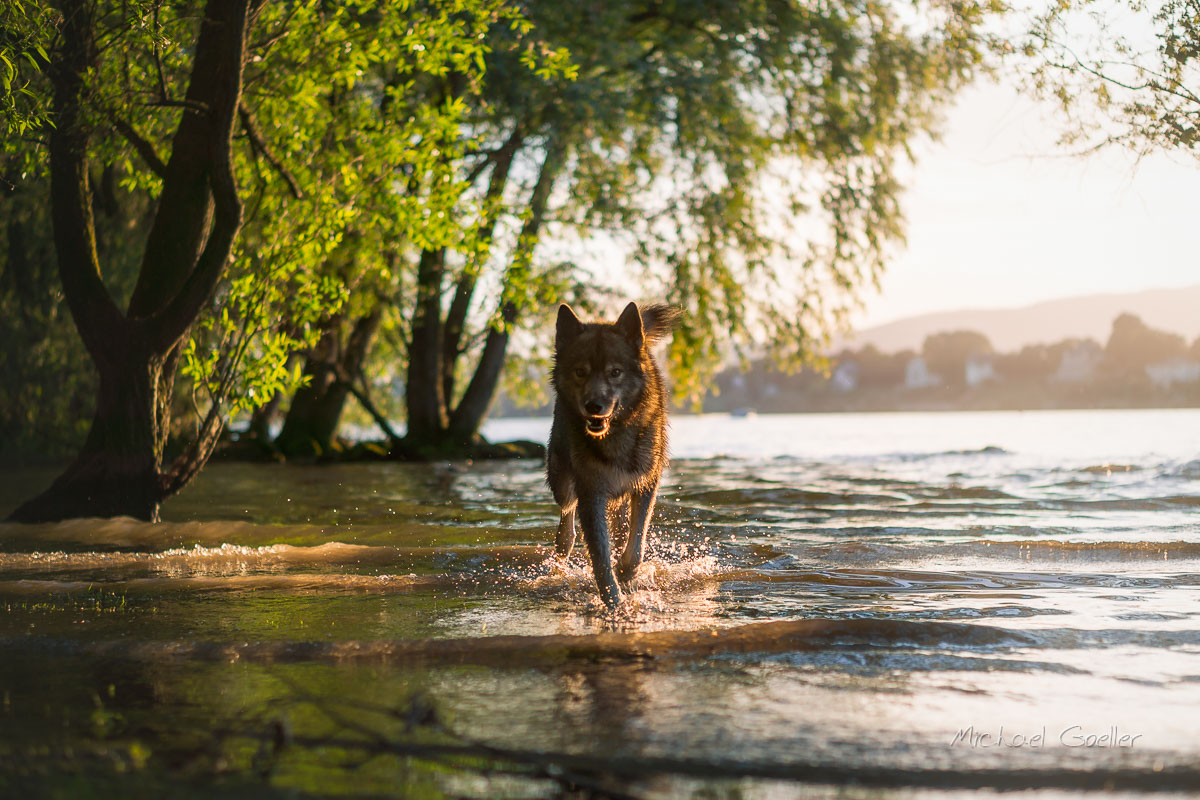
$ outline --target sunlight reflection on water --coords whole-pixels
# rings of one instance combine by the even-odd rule
[[[0,528],[0,644],[10,656],[0,668],[5,700],[0,718],[22,721],[20,737],[0,735],[0,749],[25,757],[62,734],[63,718],[86,719],[117,672],[112,706],[128,717],[165,730],[279,705],[295,687],[366,701],[423,687],[461,724],[489,742],[627,757],[694,756],[865,769],[999,770],[1006,775],[1067,766],[1092,772],[1192,765],[1200,754],[1200,628],[1200,411],[1155,411],[680,417],[673,422],[674,462],[664,479],[648,561],[629,600],[614,617],[602,612],[582,552],[563,563],[549,546],[557,516],[537,463],[485,463],[465,469],[388,463],[323,466],[213,464],[182,496],[166,504],[161,526],[114,519]],[[1049,730],[1045,747],[952,746],[956,731],[970,726],[989,731]],[[1070,727],[1127,730],[1139,736],[1133,747],[1070,747],[1055,737]],[[544,437],[546,420],[497,420],[487,429],[492,437]],[[848,627],[824,636],[776,633],[808,621]],[[80,722],[68,737],[82,748],[99,734]],[[770,796],[772,783],[741,786],[751,796]],[[67,668],[79,679],[65,686],[48,673]],[[763,637],[733,648],[729,643],[752,629]]]

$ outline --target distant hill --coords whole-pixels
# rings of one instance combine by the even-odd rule
[[[1016,350],[1028,344],[1051,343],[1074,337],[1089,337],[1103,344],[1107,340],[1113,320],[1123,312],[1133,313],[1152,327],[1181,334],[1190,342],[1200,335],[1200,284],[1188,287],[1150,290],[1125,294],[1101,294],[1051,300],[1020,308],[963,310],[931,313],[903,319],[859,331],[845,338],[841,345],[856,348],[871,344],[885,353],[908,349],[919,350],[926,336],[938,332],[963,329],[979,331],[987,336],[995,349],[1004,352]]]

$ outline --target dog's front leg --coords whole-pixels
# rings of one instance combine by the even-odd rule
[[[618,576],[621,584],[627,588],[636,576],[638,568],[643,558],[645,538],[647,534],[656,499],[657,485],[645,490],[634,492],[630,499],[630,528],[629,537],[618,563]]]
[[[576,505],[573,501],[568,507],[564,507],[561,511],[560,524],[556,536],[556,551],[559,556],[568,557],[572,550],[576,536],[575,523],[575,515]]]
[[[611,559],[611,550],[607,519],[607,504],[604,498],[599,496],[580,497],[577,512],[591,559],[596,583],[602,600],[609,609],[613,609],[619,604],[621,596],[614,574]]]

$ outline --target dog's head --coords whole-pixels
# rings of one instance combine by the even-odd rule
[[[582,323],[569,306],[560,305],[556,327],[554,383],[560,401],[583,419],[585,431],[590,437],[601,438],[608,434],[614,421],[619,421],[636,406],[646,385],[646,371],[653,368],[646,348],[651,341],[638,306],[630,302],[615,323]]]

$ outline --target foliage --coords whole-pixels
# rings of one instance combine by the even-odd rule
[[[19,140],[31,131],[48,124],[48,99],[41,90],[40,74],[46,64],[57,15],[53,9],[38,2],[27,0],[0,0],[0,116],[4,121],[4,139],[6,144],[0,152],[8,151],[11,143]]]
[[[979,26],[1001,6],[989,3],[922,3],[915,18],[897,5],[885,3],[726,3],[692,0],[665,7],[623,2],[595,5],[531,3],[528,13],[539,36],[568,50],[578,70],[575,80],[539,81],[517,74],[498,48],[478,114],[496,128],[497,143],[520,123],[537,152],[552,134],[570,149],[538,263],[530,274],[537,280],[549,280],[564,251],[576,253],[567,286],[589,293],[596,284],[644,299],[665,298],[684,308],[684,324],[673,340],[671,359],[677,389],[694,395],[732,347],[768,346],[782,362],[810,358],[836,328],[862,289],[875,283],[892,244],[902,239],[900,167],[914,138],[933,126],[940,103],[981,66],[989,44]],[[510,289],[511,269],[497,283],[535,309],[534,294]],[[629,270],[612,264],[625,258]],[[569,290],[560,299],[579,299]]]
[[[296,222],[278,225],[287,208],[301,208],[294,216],[301,226],[314,221],[312,241],[335,245],[329,251],[301,255],[311,274],[344,287],[338,302],[315,303],[307,314],[302,306],[270,316],[290,335],[304,334],[287,342],[287,351],[317,358],[315,345],[321,337],[344,341],[355,323],[389,305],[392,311],[382,315],[385,341],[396,343],[377,360],[376,374],[390,383],[393,363],[407,357],[407,336],[397,323],[414,291],[414,274],[422,253],[452,248],[461,258],[476,262],[484,245],[473,220],[484,212],[470,193],[472,179],[460,167],[480,145],[466,124],[470,106],[464,98],[476,95],[493,41],[488,34],[501,29],[521,42],[531,28],[513,7],[499,0],[443,1],[412,6],[370,2],[347,6],[313,3],[298,12],[289,7],[284,18],[290,35],[253,68],[264,87],[276,87],[257,98],[255,112],[266,150],[273,154],[276,171],[287,172],[287,184],[254,176],[265,188],[265,200],[248,223],[243,242],[258,243],[273,239],[294,247]],[[563,50],[526,47],[516,55],[520,70],[547,76],[570,70]],[[260,385],[262,402],[273,390],[288,391],[302,373],[299,363],[288,381]],[[319,59],[310,49],[315,39],[333,44]],[[359,375],[346,374],[339,379],[353,382]]]
[[[1063,139],[1068,143],[1089,148],[1112,144],[1124,146],[1141,155],[1156,150],[1177,150],[1194,153],[1200,140],[1200,72],[1200,22],[1194,3],[1178,0],[1147,2],[1140,0],[1060,0],[1051,4],[1036,18],[1022,50],[1032,65],[1032,84],[1042,95],[1054,98],[1070,122]]]
[[[857,380],[858,385],[868,389],[875,388],[890,388],[904,382],[908,363],[915,355],[910,351],[903,351],[899,353],[883,353],[872,345],[868,345],[857,351],[849,351],[838,354],[835,360],[839,363],[855,363],[859,365]]]
[[[1118,373],[1142,373],[1147,365],[1185,357],[1188,349],[1185,339],[1177,334],[1152,328],[1147,325],[1136,315],[1125,313],[1115,319],[1110,336],[1105,346],[1105,357],[1106,367]]]
[[[545,310],[564,299],[601,316],[626,296],[674,301],[687,312],[670,354],[677,387],[694,395],[733,348],[743,353],[764,344],[785,363],[811,356],[879,273],[902,232],[900,176],[913,139],[934,128],[939,106],[982,66],[990,44],[981,25],[1002,7],[994,0],[927,0],[913,9],[886,1],[737,3],[686,0],[666,6],[627,2],[601,4],[523,3],[519,11],[501,0],[299,2],[263,5],[251,41],[234,156],[247,216],[227,276],[183,351],[181,375],[198,408],[243,413],[300,384],[303,370],[288,358],[313,348],[323,331],[385,307],[380,347],[367,370],[389,389],[404,369],[422,292],[449,319],[452,284],[466,302],[466,329],[450,360],[447,387],[462,386],[475,374],[467,358],[512,335],[525,360],[507,371],[527,378],[546,359]],[[130,197],[154,198],[161,189],[159,153],[167,152],[183,106],[197,22],[195,2],[98,4],[100,69],[89,77],[88,108],[95,162],[111,167]],[[53,13],[39,11],[3,46],[36,54],[40,25],[54,23]],[[427,252],[443,252],[444,267],[422,285],[417,264]],[[41,151],[27,142],[5,142],[8,151],[35,162]],[[36,121],[40,86],[34,74],[25,115]],[[10,0],[26,12],[42,6]]]
[[[316,345],[322,323],[344,311],[357,313],[398,289],[405,279],[398,254],[406,247],[426,247],[462,238],[453,213],[465,187],[449,165],[464,145],[457,133],[464,108],[461,101],[438,92],[448,79],[476,81],[488,45],[480,34],[501,19],[518,27],[523,23],[502,2],[453,0],[412,5],[369,1],[345,4],[310,2],[266,8],[259,23],[266,45],[256,50],[247,73],[247,147],[239,152],[241,184],[254,187],[253,205],[239,243],[231,281],[193,339],[184,374],[198,381],[204,376],[210,396],[231,392],[231,412],[250,410],[278,392],[290,392],[301,380],[300,364],[285,368],[289,355]]]
[[[450,81],[476,81],[490,46],[483,32],[496,25],[527,31],[528,25],[504,0],[434,0],[415,4],[370,0],[333,4],[311,1],[265,5],[257,17],[249,50],[235,151],[235,176],[245,198],[246,218],[225,278],[183,350],[180,374],[198,411],[239,414],[300,383],[300,369],[287,369],[289,356],[315,344],[323,320],[400,292],[406,277],[398,254],[405,249],[463,239],[455,210],[465,185],[452,165],[468,142],[459,132],[465,106],[443,90]],[[117,174],[123,195],[153,200],[161,190],[161,174],[186,96],[200,9],[195,3],[101,3],[95,9],[100,69],[88,76],[87,105],[93,160]],[[8,1],[21,15],[6,19],[3,53],[27,54],[12,85],[27,91],[4,93],[5,103],[24,103],[22,121],[31,133],[21,140],[5,136],[6,173],[27,192],[46,190],[33,182],[45,167],[45,107],[34,103],[48,94],[42,41],[52,37],[57,14],[39,4]],[[123,285],[117,300],[128,299],[125,275],[136,274],[137,264],[104,258],[106,282]],[[554,70],[563,53],[526,54],[529,67]],[[145,226],[129,228],[131,250],[145,238]],[[36,236],[49,240],[49,222],[43,215]],[[13,349],[14,362],[31,357],[29,349]]]
[[[977,331],[961,330],[932,334],[926,338],[922,347],[922,354],[931,372],[950,383],[956,384],[964,381],[964,369],[969,358],[992,354],[992,347],[987,337]]]

